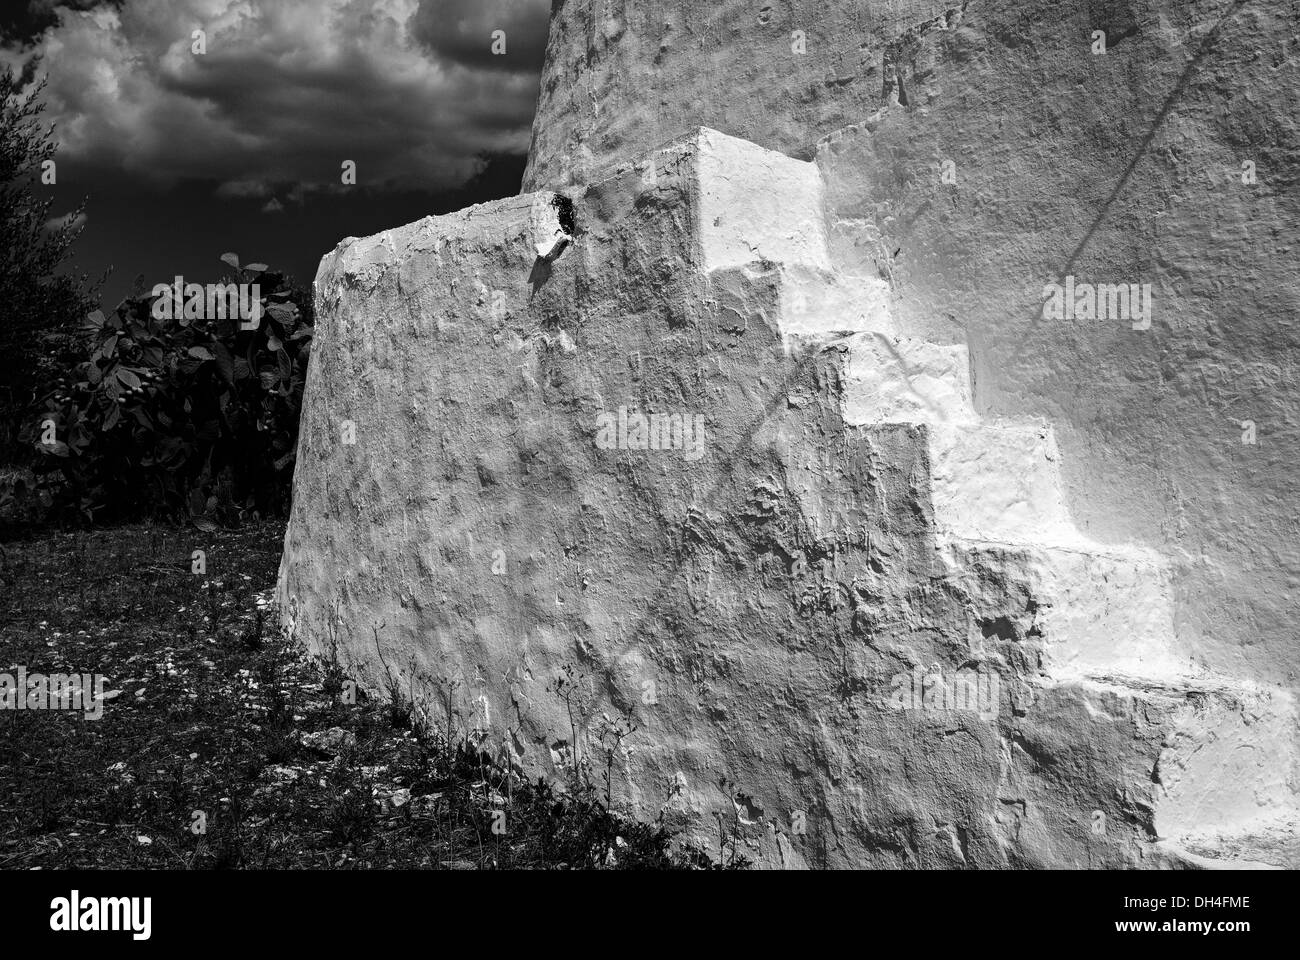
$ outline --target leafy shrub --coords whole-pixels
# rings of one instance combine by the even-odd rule
[[[0,467],[0,540],[8,539],[37,524],[44,516],[46,512],[35,493],[34,479],[30,470],[19,467]]]
[[[52,125],[42,125],[44,80],[33,82],[29,70],[16,73],[7,67],[0,69],[0,304],[5,305],[0,318],[0,465],[26,464],[29,449],[20,443],[17,432],[23,414],[34,400],[52,335],[74,325],[90,306],[94,290],[85,277],[74,278],[61,271],[81,230],[84,202],[60,218],[53,217],[54,193],[40,181],[45,164],[54,161],[56,149]],[[0,502],[0,517],[6,510]]]
[[[234,524],[253,512],[264,517],[287,508],[300,408],[313,328],[309,295],[263,264],[241,265],[233,253],[221,258],[234,269],[237,283],[258,283],[261,309],[256,329],[243,330],[239,319],[168,317],[172,309],[154,309],[160,296],[154,293],[125,298],[108,317],[96,310],[84,322],[78,345],[65,358],[63,374],[45,386],[41,410],[25,425],[23,437],[40,453],[36,467],[40,494],[47,504],[93,521],[118,520],[145,515],[190,516],[202,527]]]

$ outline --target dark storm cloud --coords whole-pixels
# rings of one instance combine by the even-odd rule
[[[20,67],[36,54],[49,80],[46,97],[66,157],[81,164],[167,183],[188,179],[219,181],[227,195],[298,196],[338,186],[342,161],[356,162],[358,187],[373,190],[446,189],[465,182],[482,168],[482,155],[519,153],[526,149],[545,37],[547,0],[127,0],[56,9],[44,2],[31,7],[37,17],[57,16],[28,48],[12,43],[0,52],[0,60]],[[492,55],[492,31],[506,31],[507,54]],[[193,52],[193,30],[203,29],[206,53]]]
[[[59,142],[56,219],[88,197],[86,228],[68,270],[98,276],[113,266],[102,301],[109,307],[132,288],[136,275],[149,283],[181,273],[196,280],[217,279],[223,251],[271,264],[310,282],[321,256],[341,240],[518,192],[536,99],[549,0],[512,0],[508,3],[404,0],[44,0],[17,4],[0,0],[0,68],[26,69],[48,80],[43,96]],[[356,162],[357,186],[340,184],[342,161]],[[506,31],[507,53],[492,56],[492,30]],[[193,53],[195,29],[204,31],[206,53]]]
[[[421,0],[412,23],[412,34],[430,50],[450,61],[478,69],[498,70],[537,76],[542,66],[548,30],[549,3],[514,0]],[[498,29],[505,34],[505,55],[494,55],[491,50],[491,38]]]
[[[57,26],[60,20],[60,8],[73,11],[88,10],[98,6],[120,7],[124,0],[27,0],[10,0],[0,5],[0,45],[27,46],[36,42],[47,29]]]

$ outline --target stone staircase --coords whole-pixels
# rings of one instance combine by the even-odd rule
[[[1073,525],[1062,482],[1059,451],[1051,423],[1033,418],[984,419],[975,411],[967,347],[932,343],[901,335],[890,316],[888,283],[875,278],[844,275],[835,268],[827,240],[824,185],[817,167],[710,130],[698,133],[699,262],[706,273],[730,270],[757,262],[776,266],[781,282],[779,324],[787,346],[839,353],[843,372],[842,417],[850,425],[916,424],[925,428],[930,456],[930,491],[938,553],[955,581],[974,584],[990,575],[1018,584],[1034,599],[1030,614],[1042,647],[1040,674],[1029,679],[1038,689],[1069,688],[1104,723],[1125,723],[1112,704],[1159,719],[1164,741],[1157,756],[1150,756],[1156,863],[1197,867],[1300,866],[1300,823],[1296,802],[1296,708],[1291,694],[1196,670],[1177,651],[1169,564],[1152,548],[1093,542]]]

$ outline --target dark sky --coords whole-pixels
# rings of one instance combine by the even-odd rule
[[[129,293],[138,274],[151,286],[179,274],[198,283],[217,277],[224,251],[285,270],[309,285],[320,257],[347,235],[359,236],[518,191],[534,111],[550,0],[64,0],[5,0],[0,19],[0,68],[30,69],[49,80],[43,97],[59,146],[54,210],[62,215],[87,197],[85,230],[74,249],[72,268],[96,278],[110,265],[114,270],[102,290],[106,307]],[[356,186],[340,183],[344,160],[356,162]],[[193,53],[193,30],[205,31],[206,53]],[[505,55],[491,52],[495,30],[505,31]]]

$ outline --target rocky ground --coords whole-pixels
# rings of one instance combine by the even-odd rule
[[[63,534],[0,544],[0,672],[97,673],[105,676],[103,717],[92,721],[75,712],[0,710],[0,868],[497,868],[688,867],[708,864],[700,853],[682,848],[663,830],[622,820],[607,810],[597,784],[573,789],[527,781],[495,764],[455,731],[413,730],[409,708],[366,698],[335,666],[309,657],[282,639],[267,604],[280,556],[284,528],[269,524],[228,534],[149,526]],[[195,550],[204,550],[204,572],[194,573]]]

